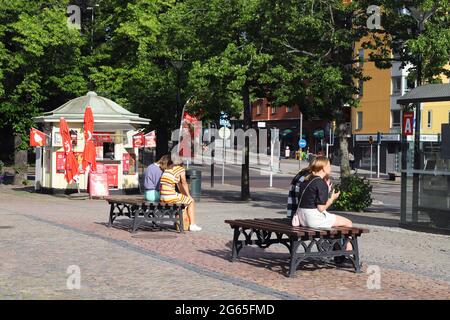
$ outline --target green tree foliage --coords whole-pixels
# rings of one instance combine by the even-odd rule
[[[14,1],[0,0],[0,115],[3,120],[0,124],[12,127],[15,138],[15,165],[22,174],[18,181],[23,181],[26,174],[26,151],[28,147],[28,130],[33,125],[32,117],[37,115],[53,103],[57,103],[75,95],[85,92],[86,88],[82,70],[83,64],[80,48],[83,44],[84,40],[80,33],[67,28],[66,1]]]

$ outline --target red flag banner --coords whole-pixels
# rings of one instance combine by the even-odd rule
[[[94,125],[94,120],[92,110],[90,106],[87,106],[85,110],[84,119],[84,134],[85,142],[83,154],[82,168],[85,170],[89,164],[90,166],[90,171],[95,173],[97,164],[96,163],[96,150],[93,139]]]
[[[36,129],[32,128],[31,127],[30,134],[30,146],[37,147],[41,147],[46,145],[46,135],[42,132]]]
[[[62,116],[60,119],[60,132],[62,139],[66,160],[65,161],[65,177],[67,182],[69,183],[73,180],[77,181],[79,172],[78,169],[78,163],[76,159],[73,151],[72,142],[70,135],[68,126],[66,121]]]

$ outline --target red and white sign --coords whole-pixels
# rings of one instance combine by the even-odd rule
[[[145,139],[145,137],[143,133],[138,133],[132,137],[133,143],[133,148],[139,148],[144,147]]]
[[[414,113],[412,112],[404,112],[403,115],[402,130],[402,134],[406,136],[414,135],[413,134],[413,129]]]
[[[64,173],[65,171],[65,162],[66,158],[65,157],[65,152],[56,152],[56,172],[59,173]]]
[[[89,192],[90,196],[108,196],[109,194],[108,182],[107,175],[106,173],[91,173],[89,176]]]
[[[107,176],[107,182],[109,187],[113,188],[117,188],[118,186],[118,166],[116,165],[105,165],[106,172]]]
[[[148,148],[156,148],[156,131],[151,131],[145,135],[145,147]]]

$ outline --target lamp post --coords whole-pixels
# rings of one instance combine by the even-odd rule
[[[416,170],[422,170],[420,148],[421,117],[421,104],[416,102],[415,107],[416,113],[414,141],[413,182],[412,222],[418,222],[419,187],[419,175]],[[433,15],[436,10],[435,5],[431,10],[425,11],[411,5],[406,7],[410,14],[417,22],[417,36],[419,37],[425,29],[425,22]],[[419,52],[417,64],[417,87],[422,86],[422,66],[423,58],[422,53]]]
[[[99,4],[95,4],[95,6],[93,7],[87,7],[86,10],[90,10],[91,12],[91,54],[93,51],[94,33],[94,13],[95,7],[99,8]]]

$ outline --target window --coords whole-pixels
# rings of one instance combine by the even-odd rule
[[[359,96],[362,97],[363,95],[363,90],[364,82],[363,80],[359,80],[359,84],[358,88],[359,92]]]
[[[292,112],[292,106],[286,106],[286,112],[288,113]]]
[[[257,115],[260,115],[261,113],[261,104],[263,103],[259,102],[258,102],[256,107],[256,111]]]
[[[400,127],[401,123],[401,111],[399,110],[392,110],[391,113],[391,128],[395,128]]]
[[[415,88],[415,81],[407,79],[406,84],[406,90],[404,91],[408,91],[407,92],[414,88]]]
[[[359,66],[362,67],[363,67],[364,63],[364,49],[359,49],[358,55],[359,61]]]
[[[432,127],[432,110],[428,110],[427,115],[427,127],[430,128]]]
[[[363,112],[357,112],[357,117],[356,130],[360,130],[362,129],[363,119]]]
[[[395,95],[399,95],[401,94],[402,86],[402,77],[392,77],[392,94]]]
[[[273,114],[277,113],[277,107],[273,106],[271,108],[271,113]]]

